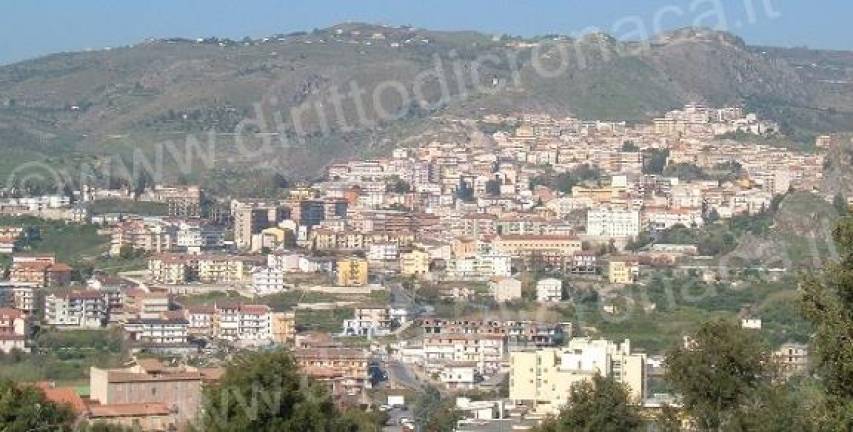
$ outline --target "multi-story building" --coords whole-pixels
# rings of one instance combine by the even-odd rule
[[[12,284],[0,284],[0,305],[18,310],[29,314],[34,312],[38,307],[36,300],[36,293],[38,288],[34,285]]]
[[[129,319],[124,325],[124,330],[128,335],[130,340],[139,345],[144,346],[185,346],[187,343],[187,339],[189,331],[189,323],[186,319],[180,318],[139,318],[137,319]]]
[[[337,262],[336,280],[338,286],[363,286],[367,284],[368,280],[368,263],[366,259],[354,257],[340,259]]]
[[[59,293],[50,293],[45,298],[45,322],[49,325],[61,328],[73,328],[94,329],[104,327],[108,320],[107,300],[105,294],[99,291],[90,290],[88,291],[74,291]]]
[[[510,354],[509,398],[519,404],[527,404],[538,413],[555,414],[569,401],[570,389],[576,383],[590,379],[597,374],[606,377],[612,377],[629,388],[631,399],[636,403],[642,402],[645,394],[645,354],[631,352],[630,341],[619,344],[604,340],[591,340],[587,338],[571,339],[567,348],[548,348],[531,351],[518,351]]]
[[[157,218],[145,218],[125,221],[113,226],[109,254],[116,257],[121,254],[123,248],[153,253],[162,253],[171,251],[176,248],[178,227],[170,222]]]
[[[497,252],[507,254],[516,257],[528,257],[532,255],[551,256],[570,256],[582,250],[582,243],[580,239],[571,236],[553,235],[503,235],[494,241],[494,248]]]
[[[291,311],[292,312],[274,312],[272,315],[272,338],[274,342],[280,344],[293,345],[295,340],[296,330],[295,317],[295,313]]]
[[[201,216],[201,208],[202,192],[199,186],[194,185],[184,186],[170,186],[156,185],[150,195],[154,201],[165,203],[168,205],[168,215],[175,217],[183,217],[192,218]]]
[[[423,352],[424,364],[428,372],[433,373],[440,372],[444,364],[450,361],[456,361],[475,362],[478,373],[484,376],[490,376],[498,372],[504,363],[507,350],[505,337],[500,335],[439,333],[426,335],[423,340]]]
[[[273,341],[273,312],[267,305],[245,305],[237,303],[222,303],[216,305],[216,314],[214,318],[214,337],[227,340],[240,341],[250,343],[269,342]]]
[[[241,249],[247,249],[252,247],[252,240],[253,236],[260,233],[264,229],[276,225],[279,221],[284,220],[288,212],[282,207],[277,204],[264,202],[254,201],[241,202],[234,199],[231,204],[231,212],[234,222],[234,241],[236,246]]]
[[[809,358],[808,345],[790,342],[782,345],[780,348],[773,352],[773,358],[783,374],[787,376],[791,376],[803,373],[807,371],[809,366]]]
[[[322,348],[296,348],[293,353],[297,363],[302,371],[309,376],[326,383],[331,387],[332,394],[336,396],[353,396],[360,395],[364,389],[371,387],[369,371],[369,358],[366,351],[358,349],[330,347]]]
[[[562,299],[562,282],[560,279],[550,278],[546,278],[537,282],[536,287],[536,296],[538,302],[545,303],[560,302]]]
[[[252,288],[255,294],[260,296],[273,294],[283,292],[287,290],[285,283],[285,271],[279,268],[265,267],[256,267],[251,271],[252,283]]]
[[[504,277],[490,279],[489,288],[490,293],[496,302],[501,303],[520,299],[522,295],[522,282],[516,279]]]
[[[640,231],[640,224],[639,211],[634,210],[603,206],[591,209],[587,213],[587,235],[604,238],[627,238],[636,237]]]
[[[352,319],[343,320],[343,335],[348,336],[381,336],[386,335],[391,331],[393,322],[388,307],[362,307],[354,309],[354,315]]]
[[[420,250],[414,250],[408,253],[404,253],[400,255],[400,271],[403,276],[422,276],[429,273],[430,257],[428,253]]]
[[[165,367],[158,362],[145,360],[134,366],[121,369],[103,369],[95,367],[90,367],[90,398],[98,412],[113,413],[112,419],[119,417],[115,413],[139,413],[137,426],[146,425],[145,430],[182,430],[196,419],[202,407],[202,395],[203,383],[215,380],[222,370]]]
[[[9,278],[12,283],[17,284],[28,285],[40,287],[53,287],[66,285],[70,282],[72,269],[66,264],[57,262],[52,255],[45,255],[25,256],[17,255],[13,257]]]
[[[636,260],[628,259],[622,259],[612,258],[608,265],[608,279],[610,283],[617,284],[630,284],[635,282],[639,276],[639,265]]]

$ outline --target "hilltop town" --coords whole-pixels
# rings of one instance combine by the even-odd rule
[[[427,386],[452,396],[465,424],[499,424],[504,418],[521,427],[558,413],[571,386],[599,374],[627,385],[632,401],[651,412],[677,400],[661,386],[663,350],[684,341],[699,322],[683,323],[685,310],[702,317],[725,313],[769,341],[787,377],[806,371],[808,334],[770,310],[762,295],[790,295],[798,258],[783,256],[772,262],[727,259],[745,235],[767,229],[784,200],[807,199],[845,213],[850,203],[843,197],[821,195],[827,152],[840,144],[837,136],[820,136],[809,151],[775,146],[781,127],[739,107],[714,107],[692,104],[645,123],[579,120],[534,113],[441,119],[450,124],[476,125],[477,139],[428,141],[394,149],[387,158],[330,163],[319,182],[288,185],[277,199],[212,196],[196,185],[147,185],[139,190],[90,185],[62,194],[37,196],[8,189],[0,200],[0,250],[7,268],[0,286],[0,343],[2,363],[45,388],[48,398],[69,399],[81,418],[162,430],[183,427],[198,416],[202,389],[219,378],[235,352],[288,346],[302,372],[326,384],[338,405],[375,407],[389,413],[388,429],[410,428],[411,420],[403,408]],[[62,382],[87,384],[89,391],[83,398]],[[41,366],[29,369],[13,359],[36,358]],[[61,354],[74,363],[61,371],[54,365]],[[728,295],[746,283],[755,294]],[[688,297],[686,285],[702,292]]]

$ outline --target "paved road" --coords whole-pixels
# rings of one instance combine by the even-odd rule
[[[422,389],[422,385],[418,380],[413,372],[408,368],[410,367],[399,361],[391,360],[387,362],[387,370],[389,377],[389,381],[411,389],[418,390]]]

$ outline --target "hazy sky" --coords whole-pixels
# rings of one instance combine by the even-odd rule
[[[327,26],[346,21],[359,21],[452,30],[471,29],[486,32],[529,36],[549,33],[576,34],[594,26],[619,36],[630,37],[695,24],[724,28],[745,38],[749,43],[786,46],[803,45],[822,48],[853,49],[853,0],[536,0],[173,0],[0,0],[0,65],[51,53],[126,45],[148,38],[221,36],[232,38],[255,37]]]

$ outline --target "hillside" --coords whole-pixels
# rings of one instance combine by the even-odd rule
[[[164,180],[200,181],[218,192],[262,192],[277,185],[273,172],[290,179],[315,177],[329,161],[381,152],[403,140],[416,144],[420,136],[458,132],[437,117],[478,116],[485,112],[541,111],[584,118],[642,121],[690,101],[716,105],[743,104],[782,123],[792,137],[809,141],[816,133],[853,130],[853,85],[848,81],[853,58],[849,53],[751,47],[729,34],[689,29],[658,36],[645,48],[637,43],[621,43],[601,34],[577,40],[567,38],[530,40],[498,39],[472,32],[436,32],[417,29],[348,24],[308,33],[273,36],[259,40],[156,40],[110,50],[53,55],[0,68],[0,146],[6,154],[0,166],[0,179],[5,179],[22,161],[44,161],[40,168],[69,182],[122,180],[136,150],[154,162],[159,143],[174,142],[182,156],[188,133],[206,148],[212,138],[216,152],[182,169],[182,159],[165,154]],[[364,93],[362,107],[349,98],[335,104],[335,94],[348,94],[354,82]],[[536,71],[536,64],[555,71],[564,57],[568,62],[564,71],[551,78]],[[419,89],[425,103],[399,97],[399,91],[417,95]],[[237,140],[234,131],[245,132]]]

